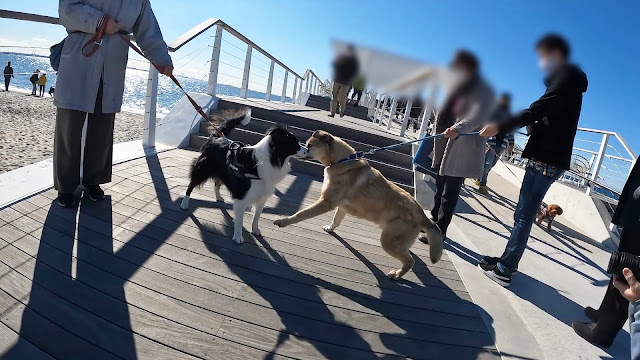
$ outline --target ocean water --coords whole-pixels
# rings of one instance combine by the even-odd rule
[[[36,55],[0,52],[0,71],[11,61],[15,76],[10,85],[29,92],[32,86],[29,79],[33,72],[38,69],[47,73],[47,80],[46,90],[55,85],[57,78],[55,71],[51,67],[48,58]],[[125,86],[123,97],[123,111],[127,111],[140,113],[144,112],[145,102],[147,71],[128,66],[126,73]],[[159,117],[164,115],[183,97],[182,93],[171,80],[161,75],[158,86],[158,93],[157,112]],[[181,76],[177,76],[183,87],[189,92],[206,92],[207,81]],[[237,87],[224,84],[218,84],[216,93],[229,96],[239,96],[241,90]],[[265,93],[248,89],[247,97],[264,99]],[[281,97],[272,93],[272,100],[279,101]],[[291,98],[287,97],[287,101],[291,101]]]

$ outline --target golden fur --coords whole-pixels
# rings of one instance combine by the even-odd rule
[[[390,255],[402,262],[402,268],[389,271],[388,276],[393,279],[398,279],[413,267],[414,260],[409,251],[421,231],[427,232],[430,248],[430,257],[432,264],[440,260],[443,249],[443,237],[430,235],[439,232],[431,220],[427,218],[419,204],[405,191],[389,181],[377,170],[371,167],[365,159],[335,164],[356,151],[344,141],[324,131],[317,131],[307,140],[308,156],[320,161],[325,167],[323,187],[320,198],[312,205],[291,216],[277,220],[273,223],[281,227],[290,225],[336,209],[332,224],[322,227],[325,231],[332,232],[338,227],[346,214],[372,221],[380,226],[382,230],[380,241],[382,248]]]

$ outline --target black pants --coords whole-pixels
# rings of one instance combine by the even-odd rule
[[[4,78],[5,82],[5,90],[8,91],[9,85],[11,80],[11,76],[6,76],[6,74]]]
[[[354,89],[351,99],[351,100],[355,102],[355,104],[358,104],[362,96],[363,92],[363,90]],[[357,100],[353,100],[356,98],[357,96]]]
[[[599,309],[599,319],[594,329],[594,335],[605,341],[611,341],[623,327],[628,317],[629,303],[613,285],[611,280]],[[618,250],[640,256],[640,226],[635,226],[631,225],[623,228]]]
[[[441,176],[436,176],[436,192],[434,198],[434,206],[431,212],[432,217],[442,232],[446,234],[447,229],[451,222],[456,206],[464,179],[459,177]]]
[[[72,193],[80,183],[80,166],[83,165],[83,173],[82,184],[87,185],[97,185],[110,182],[112,173],[113,134],[115,113],[108,114],[102,113],[102,86],[100,86],[98,93],[94,112],[88,114],[85,149],[84,150],[84,161],[81,165],[81,144],[82,130],[87,113],[80,111],[58,108],[55,127],[54,150],[53,158],[54,166],[54,188],[63,193]]]

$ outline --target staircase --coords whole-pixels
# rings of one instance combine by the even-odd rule
[[[330,111],[330,98],[316,95],[310,95],[308,100],[306,106],[315,108],[327,111]],[[364,120],[368,120],[368,111],[366,107],[351,105],[353,104],[347,104],[345,112],[345,115]]]
[[[277,124],[289,126],[287,127],[301,142],[305,142],[316,129],[323,129],[344,140],[358,151],[367,151],[374,147],[392,145],[401,141],[391,136],[387,137],[360,131],[350,128],[294,115],[290,113],[258,107],[252,107],[252,120],[248,125],[236,128],[231,134],[232,139],[249,144],[255,144],[262,138],[267,130]],[[378,170],[388,179],[413,194],[413,184],[412,159],[410,155],[411,146],[399,147],[396,151],[382,151],[368,158],[369,163]],[[292,171],[322,180],[324,167],[320,163],[313,160],[293,160],[292,165]],[[190,147],[194,150],[199,150],[209,136],[208,123],[202,122],[200,126],[200,132],[191,136]],[[222,99],[219,103],[219,109],[238,109],[246,106]]]

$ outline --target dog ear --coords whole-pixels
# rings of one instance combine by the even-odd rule
[[[556,205],[557,216],[558,215],[562,215],[563,211],[561,207]]]
[[[333,136],[327,132],[320,130],[318,130],[314,132],[312,136],[315,138],[319,139],[322,142],[329,144],[331,144],[334,140]]]

